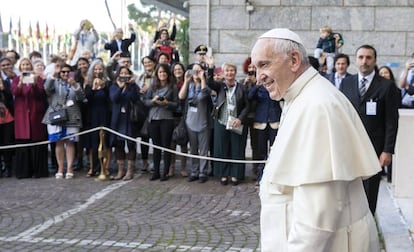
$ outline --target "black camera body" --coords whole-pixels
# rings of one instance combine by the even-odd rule
[[[164,101],[165,99],[165,97],[164,96],[160,96],[156,99],[160,101]]]
[[[198,102],[196,98],[192,97],[194,98],[189,98],[188,101],[188,105],[192,107],[197,107]]]
[[[170,45],[170,41],[168,40],[163,40],[162,42],[161,40],[161,45],[165,46],[169,46]]]
[[[128,76],[120,76],[119,79],[120,82],[124,82],[127,83],[129,81],[130,77]]]
[[[255,76],[256,74],[256,72],[254,71],[248,71],[247,75],[251,76]]]

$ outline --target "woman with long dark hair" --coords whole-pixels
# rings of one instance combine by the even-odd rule
[[[149,125],[149,131],[153,144],[166,148],[170,148],[171,146],[172,135],[174,127],[174,117],[173,113],[176,109],[178,105],[177,98],[177,88],[175,87],[173,78],[168,64],[159,64],[156,68],[154,81],[151,88],[147,92],[145,101],[145,105],[150,108],[148,117]],[[164,162],[164,168],[161,174],[160,171],[160,161],[162,152],[158,149],[154,149],[153,160],[154,158],[154,172],[150,180],[160,179],[162,181],[169,180],[167,175],[171,160],[171,154],[168,152],[164,152],[163,158]]]

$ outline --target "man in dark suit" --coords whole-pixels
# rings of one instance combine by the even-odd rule
[[[326,78],[339,89],[341,83],[343,79],[351,75],[347,71],[348,68],[350,64],[350,60],[348,55],[342,53],[338,53],[334,58],[334,67],[335,71],[329,74],[325,75],[325,79]]]
[[[375,71],[376,61],[376,49],[369,45],[361,45],[356,52],[356,64],[358,68],[358,74],[345,78],[342,82],[340,89],[349,99],[358,112],[378,156],[382,167],[390,165],[394,151],[395,144],[398,127],[398,119],[399,91],[393,82],[382,77]],[[377,174],[364,181],[364,186],[368,199],[369,206],[373,215],[375,213],[381,173]],[[364,155],[364,153],[359,154]]]
[[[129,24],[129,29],[131,34],[130,38],[123,39],[123,30],[120,28],[116,29],[114,36],[114,38],[109,42],[104,44],[104,49],[109,50],[110,50],[110,57],[112,57],[116,52],[121,51],[122,53],[130,55],[129,48],[130,45],[134,42],[136,38],[136,34],[133,28],[133,24]]]

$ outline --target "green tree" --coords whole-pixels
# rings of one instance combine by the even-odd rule
[[[127,7],[129,15],[128,14],[129,19],[134,20],[138,26],[141,30],[150,34],[154,34],[157,28],[157,17],[158,11],[156,7],[152,5],[148,6],[149,5],[145,5],[145,11],[138,9],[135,4],[131,4],[127,6]]]
[[[184,65],[188,65],[189,63],[189,21],[187,17],[179,22],[179,27],[177,28],[177,32],[176,39],[175,39],[180,50],[179,49],[181,56],[181,60]]]

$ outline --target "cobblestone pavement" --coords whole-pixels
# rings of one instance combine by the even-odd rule
[[[57,180],[53,177],[38,179],[24,179],[6,178],[0,179],[0,251],[173,251],[259,251],[259,204],[258,191],[250,176],[238,186],[221,186],[218,180],[210,177],[206,183],[189,182],[178,175],[165,182],[149,181],[149,174],[137,174],[133,180],[128,182],[116,181],[98,182],[91,178],[86,178],[84,173],[77,172],[72,180]]]

